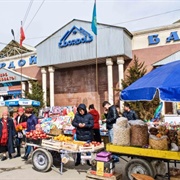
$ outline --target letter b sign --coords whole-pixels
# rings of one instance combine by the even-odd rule
[[[149,45],[155,45],[159,43],[160,41],[159,37],[158,39],[158,34],[156,34],[148,36]]]

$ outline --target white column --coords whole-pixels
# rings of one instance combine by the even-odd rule
[[[43,96],[45,107],[47,104],[47,71],[45,67],[43,67],[42,69],[41,67],[42,79],[42,84]]]
[[[32,85],[31,81],[28,81],[28,85],[29,89],[28,90],[31,95],[32,92]]]
[[[166,115],[165,114],[165,103],[166,102],[162,101],[163,105],[161,112],[162,116]]]
[[[124,57],[117,57],[118,70],[119,84],[119,89],[122,90],[122,85],[121,82],[123,78],[124,80]],[[122,113],[123,109],[123,103],[121,100],[119,103],[120,107],[120,110]]]
[[[113,98],[113,73],[112,68],[113,62],[111,58],[107,58],[106,61],[107,69],[108,83],[108,100],[110,104],[113,104],[114,103]]]
[[[25,98],[25,94],[26,86],[26,82],[21,82],[22,90],[22,98]]]
[[[54,105],[54,67],[53,66],[49,66],[48,68],[50,80],[50,106],[53,107]]]
[[[176,102],[172,102],[173,112],[173,114],[177,114],[177,103]]]

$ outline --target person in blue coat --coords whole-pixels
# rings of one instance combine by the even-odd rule
[[[93,138],[93,131],[92,131],[94,124],[93,116],[87,112],[86,105],[84,104],[80,104],[77,108],[77,113],[76,113],[74,118],[72,122],[72,124],[76,129],[76,136],[77,140],[82,141],[86,141],[91,142]],[[77,155],[77,159],[75,165],[76,166],[80,164],[81,160],[81,158],[79,152]]]
[[[25,114],[27,117],[27,132],[30,132],[31,130],[35,130],[36,125],[38,124],[38,119],[35,115],[34,113],[33,115],[33,108],[28,108],[25,110]],[[28,160],[28,157],[31,151],[31,146],[26,146],[25,153],[26,154],[22,157],[23,158],[21,159]]]

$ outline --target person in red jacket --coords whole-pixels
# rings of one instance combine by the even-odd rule
[[[93,137],[94,139],[92,140],[99,142],[101,142],[100,128],[99,121],[100,116],[98,111],[94,108],[94,104],[90,104],[92,105],[89,105],[89,113],[93,116],[94,122],[93,133]]]

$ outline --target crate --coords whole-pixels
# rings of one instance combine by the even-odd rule
[[[89,171],[88,171],[86,176],[86,180],[124,180],[122,178],[122,174],[114,173],[115,174],[110,177],[98,176],[94,174],[93,174]]]
[[[62,142],[53,140],[51,139],[49,140],[43,139],[41,145],[43,147],[48,149],[48,148],[56,150],[60,151],[58,150],[62,149]]]
[[[105,149],[105,146],[103,142],[99,145],[94,147],[94,150],[95,152]]]
[[[78,151],[78,144],[73,144],[73,142],[69,141],[71,142],[62,142],[62,149],[64,150],[71,151],[75,152],[73,151]]]
[[[82,152],[94,152],[94,146],[90,146],[86,147],[82,146],[79,146],[79,151]]]
[[[97,152],[104,149],[104,143],[99,144],[101,145],[96,146],[92,145],[87,147],[81,146],[83,145],[79,146],[79,151],[82,152]]]
[[[170,180],[180,180],[180,175],[176,176],[172,176],[171,175]]]
[[[41,145],[42,143],[42,139],[37,139],[37,140],[30,138],[26,138],[26,142],[32,144]]]

